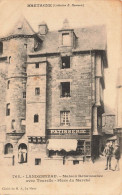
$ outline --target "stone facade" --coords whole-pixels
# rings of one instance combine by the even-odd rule
[[[97,156],[99,153],[99,146],[102,129],[102,114],[104,111],[103,91],[105,87],[104,78],[104,70],[107,66],[107,59],[104,41],[99,40],[93,40],[93,48],[89,33],[92,33],[94,39],[94,32],[100,36],[101,30],[92,28],[84,30],[76,29],[71,29],[65,24],[61,30],[53,32],[48,32],[48,27],[44,23],[39,25],[39,34],[34,32],[26,20],[23,20],[21,29],[20,27],[7,37],[1,38],[0,42],[3,43],[3,49],[0,56],[1,83],[0,84],[0,132],[5,139],[1,141],[2,147],[1,153],[4,159],[1,163],[5,162],[12,165],[27,164],[33,164],[38,165],[49,162],[59,157],[59,162],[64,163],[64,157],[67,162],[71,156],[73,163],[82,161],[87,158],[91,157],[92,154]],[[56,149],[51,146],[51,140],[54,144],[59,143],[59,149]],[[67,145],[72,139],[72,148],[68,150]],[[62,149],[62,142],[64,145]]]

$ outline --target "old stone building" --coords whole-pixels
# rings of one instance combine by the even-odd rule
[[[47,24],[43,22],[38,26],[38,32],[36,34],[25,18],[21,18],[10,33],[0,39],[0,115],[0,144],[0,148],[1,163],[6,163],[16,165],[23,164],[29,164],[36,165],[54,162],[63,164],[67,163],[77,163],[91,157],[91,155],[99,156],[99,146],[101,141],[102,129],[102,115],[104,112],[104,107],[103,92],[105,87],[104,72],[104,68],[107,68],[106,35],[105,26],[95,26],[83,28],[70,28],[67,20],[64,21],[62,28],[57,31],[49,31]]]
[[[119,145],[121,150],[121,155],[122,153],[122,67],[120,67],[118,68],[117,83],[116,89],[117,91],[117,95],[116,99],[117,107],[117,120],[116,129],[115,127],[114,131],[115,136],[117,136],[117,141]]]
[[[115,143],[117,139],[115,135],[114,134],[114,130],[116,126],[116,114],[115,110],[111,108],[107,105],[104,105],[104,111],[105,111],[102,116],[102,130],[103,136],[102,141],[103,139],[102,144],[105,148],[105,144],[109,141],[113,141],[111,142]]]

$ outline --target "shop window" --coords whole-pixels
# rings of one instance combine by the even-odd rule
[[[9,89],[10,85],[10,80],[8,80],[7,83],[7,89]]]
[[[26,92],[23,92],[23,98],[26,98]]]
[[[6,105],[6,116],[9,116],[10,114],[10,103]]]
[[[82,156],[84,153],[84,141],[80,140],[78,140],[77,147],[77,151],[79,151]]]
[[[18,162],[21,163],[27,163],[27,145],[23,143],[19,145],[18,150]]]
[[[71,38],[69,34],[70,33],[63,33],[62,36],[62,45],[65,46],[71,46]]]
[[[61,111],[60,114],[60,124],[63,126],[67,125],[65,126],[70,125],[70,111]]]
[[[62,69],[65,69],[70,68],[70,56],[66,56],[61,58],[62,60]]]
[[[39,63],[35,63],[35,68],[39,68]]]
[[[87,142],[85,143],[86,147],[86,155],[90,155],[91,151],[90,147],[91,149],[90,144],[90,142]]]
[[[40,88],[35,88],[35,95],[40,95]]]
[[[70,82],[62,82],[61,85],[61,97],[70,97]]]
[[[36,114],[34,116],[34,123],[35,123],[39,122],[39,116],[40,115]]]
[[[15,127],[15,120],[12,120],[11,125],[11,127],[14,131]]]
[[[0,54],[4,53],[3,52],[3,44],[4,43],[0,42]]]
[[[35,165],[40,165],[41,163],[41,158],[36,158],[35,161]]]
[[[7,154],[12,154],[13,152],[13,145],[9,143],[5,145],[5,149],[4,153]]]

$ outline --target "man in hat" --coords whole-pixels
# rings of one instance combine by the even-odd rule
[[[116,161],[114,172],[115,170],[119,171],[119,166],[120,152],[120,148],[118,144],[115,144],[115,149],[114,153]]]
[[[106,166],[105,170],[107,170],[109,168],[110,171],[111,169],[111,161],[113,153],[113,146],[109,143],[107,143],[104,150],[104,153],[106,157]]]

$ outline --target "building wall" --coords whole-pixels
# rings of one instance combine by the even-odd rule
[[[77,55],[72,55],[70,58],[70,68],[66,69],[61,69],[61,58],[58,56],[51,57],[47,57],[48,64],[48,68],[47,89],[47,129],[54,128],[58,128],[58,127],[62,128],[62,126],[60,126],[60,111],[66,111],[64,110],[70,111],[70,122],[71,120],[70,127],[76,128],[74,127],[91,127],[91,58],[90,54],[79,54]],[[60,89],[61,91],[60,83],[62,82],[70,82],[70,91],[71,97],[67,97],[61,98],[60,95]]]
[[[27,73],[28,77],[27,80],[27,86],[26,91],[27,95],[26,100],[26,130],[28,136],[45,136],[46,124],[46,62],[42,62],[44,63],[39,63],[39,68],[35,68],[35,64],[28,64]],[[34,115],[38,113],[39,119],[40,120],[36,123],[34,123]],[[40,93],[39,95],[35,95],[35,88],[40,88]]]
[[[8,116],[6,116],[7,132],[12,132],[12,120],[15,120],[14,128],[13,130],[16,130],[16,132],[22,132],[26,130],[22,128],[21,124],[21,120],[24,119],[25,119],[25,114],[26,106],[25,102],[26,102],[25,98],[23,98],[23,93],[25,90],[25,86],[22,84],[25,83],[26,85],[26,75],[24,71],[25,63],[27,56],[26,49],[24,45],[26,42],[27,41],[23,38],[16,38],[8,41],[7,48],[8,46],[8,55],[11,56],[9,60],[8,67],[8,71],[7,78],[6,82],[10,81],[9,88],[10,89],[6,89],[7,91],[7,97],[6,101],[7,105],[9,102],[10,106],[10,115]]]
[[[50,55],[44,54],[45,58],[37,56],[34,50],[34,38],[23,38],[16,37],[4,42],[4,54],[7,58],[5,65],[1,73],[1,89],[0,93],[1,107],[0,116],[2,116],[0,132],[15,133],[13,139],[8,134],[4,144],[12,143],[13,149],[12,159],[15,154],[15,162],[18,163],[19,144],[27,144],[28,161],[33,164],[35,163],[35,158],[44,159],[47,154],[46,141],[45,137],[48,133],[48,129],[64,129],[68,130],[77,129],[73,136],[62,137],[65,138],[73,138],[77,140],[81,139],[84,140],[84,148],[89,148],[88,155],[91,155],[91,133],[93,122],[96,135],[98,135],[97,122],[97,116],[98,118],[97,110],[100,106],[100,79],[102,76],[100,71],[101,69],[101,54],[96,56],[97,54],[89,51],[80,53],[76,52],[72,53],[73,40],[73,34],[71,31],[70,35],[72,36],[70,47],[65,47],[61,44],[60,35],[59,40],[59,49],[60,53]],[[61,126],[60,121],[60,111],[70,111],[70,126]],[[61,97],[61,82],[70,82],[70,97]],[[64,69],[61,68],[62,64],[61,60],[61,56],[65,56],[70,54],[70,68]],[[10,103],[10,116],[6,116],[6,104]],[[35,96],[35,88],[40,87],[40,94]],[[33,118],[36,113],[39,117],[39,121],[35,123]],[[32,53],[36,56],[34,60],[29,55],[27,61],[27,54]],[[26,119],[26,128],[22,124],[22,119]],[[15,120],[15,126],[12,130],[12,120]],[[22,137],[23,134],[17,137],[17,133],[25,133],[25,136]],[[39,62],[39,68],[35,68],[35,63]],[[10,81],[9,89],[7,89],[7,82]],[[26,92],[26,98],[23,98],[23,92]],[[99,145],[97,141],[95,148]],[[34,141],[29,141],[28,137]],[[83,133],[79,132],[82,128]],[[94,104],[94,113],[92,109]],[[4,146],[2,151],[4,153]],[[92,119],[94,114],[94,120]],[[40,142],[37,141],[39,138]]]
[[[109,114],[104,114],[102,117],[102,131],[106,133],[107,134],[113,134],[113,130],[115,127],[116,123],[115,119],[115,115]]]
[[[6,81],[7,67],[7,63],[4,61],[0,61],[0,132],[2,128],[2,127],[6,125],[5,121],[6,115]]]

